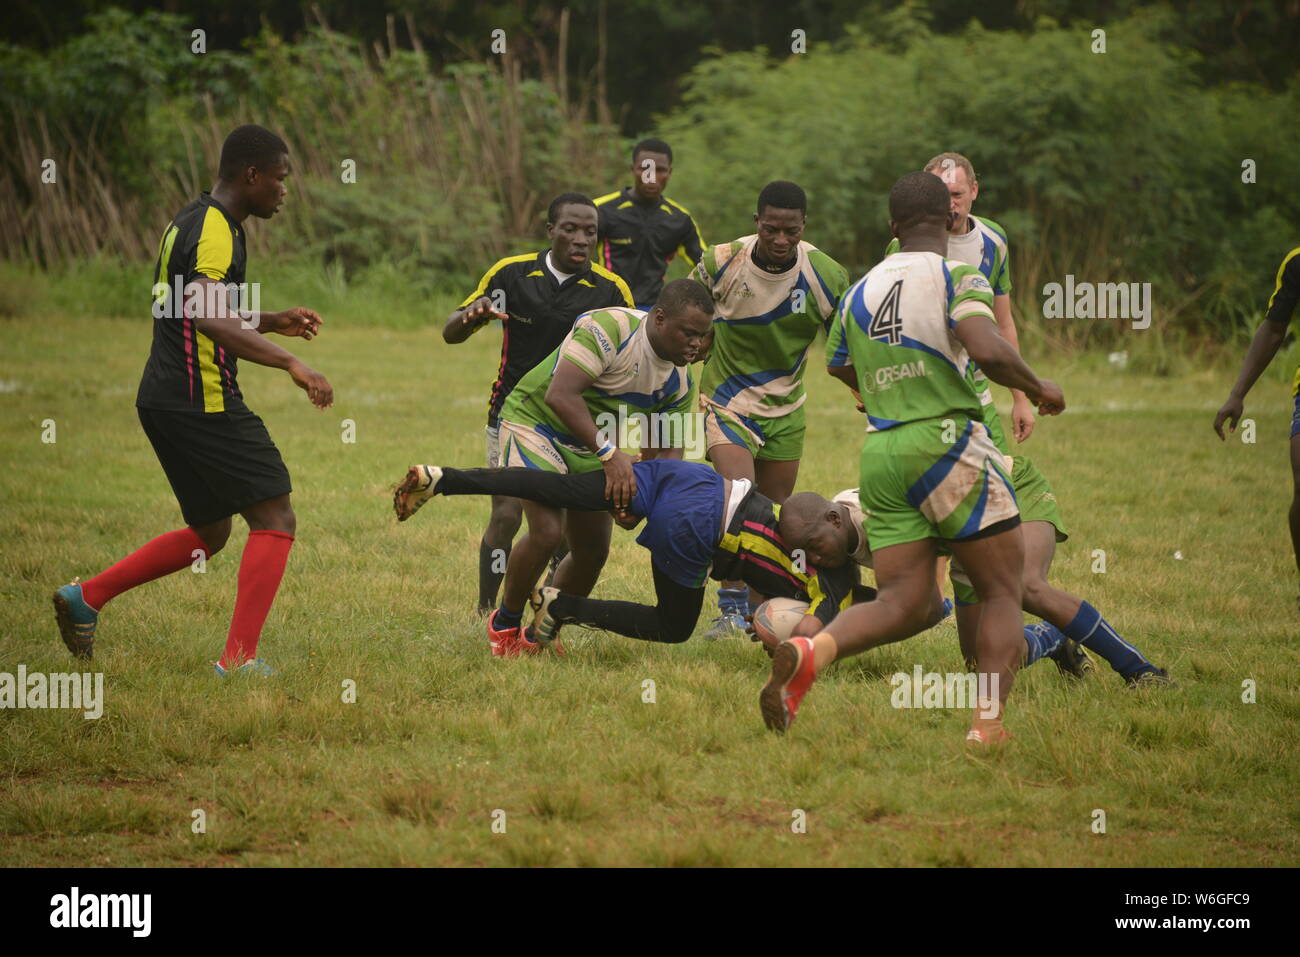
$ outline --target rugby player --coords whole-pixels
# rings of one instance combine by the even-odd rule
[[[1226,401],[1215,417],[1214,428],[1221,440],[1226,440],[1222,427],[1226,422],[1233,433],[1243,413],[1246,395],[1281,347],[1288,327],[1300,298],[1300,246],[1286,254],[1276,274],[1275,286],[1269,301],[1265,319],[1258,328],[1246,355],[1237,379]],[[1297,367],[1293,383],[1294,409],[1290,434],[1290,456],[1293,475],[1293,498],[1289,513],[1289,524],[1298,570],[1300,574],[1300,367]],[[1300,594],[1295,601],[1300,612]]]
[[[860,392],[869,422],[862,450],[860,491],[879,592],[876,601],[851,606],[814,637],[795,637],[777,647],[770,679],[760,695],[760,708],[768,728],[787,730],[818,671],[836,659],[856,654],[875,644],[904,639],[926,628],[936,593],[934,573],[939,543],[944,542],[966,570],[982,606],[974,648],[978,671],[997,678],[998,699],[980,699],[967,740],[983,744],[1005,740],[1005,702],[1021,659],[1023,546],[1018,509],[1002,456],[990,438],[965,367],[973,360],[996,382],[1023,390],[1044,414],[1057,414],[1065,408],[1062,393],[1054,383],[1039,379],[995,329],[990,284],[976,268],[946,258],[949,197],[945,183],[929,172],[907,174],[895,183],[889,198],[891,232],[900,239],[900,252],[886,258],[843,295],[827,345],[832,374]]]
[[[1047,581],[1057,545],[1069,537],[1052,485],[1028,456],[1013,455],[986,378],[974,362],[967,367],[983,411],[983,420],[991,439],[1006,459],[1020,512],[1025,554],[1023,588],[1025,610],[1047,623],[1035,633],[1059,649],[1057,660],[1063,671],[1082,678],[1092,668],[1089,658],[1073,644],[1085,639],[1132,688],[1171,684],[1165,671],[1156,667],[1114,629],[1090,603],[1054,587]],[[978,181],[970,161],[960,153],[942,153],[930,160],[924,169],[944,179],[950,195],[948,258],[976,267],[986,277],[994,294],[994,314],[999,333],[1019,352],[1018,337],[1011,312],[1009,250],[1006,234],[995,222],[969,214],[978,192]],[[972,636],[977,632],[979,609],[971,584],[957,562],[949,571],[953,586],[959,635],[966,660],[973,658]],[[1034,415],[1026,396],[1013,388],[1013,432],[1017,442],[1025,442],[1034,428]],[[895,238],[886,252],[897,252],[899,242]]]
[[[62,639],[75,656],[91,658],[99,614],[111,599],[130,589],[208,559],[221,550],[230,535],[233,515],[240,514],[250,529],[240,565],[234,611],[224,651],[213,667],[220,677],[235,672],[269,675],[273,671],[256,653],[262,629],[279,586],[296,532],[289,474],[261,419],[246,407],[237,380],[237,358],[286,371],[319,410],[333,405],[333,390],[326,378],[265,337],[270,332],[311,340],[323,325],[318,314],[301,306],[280,312],[255,312],[236,293],[246,281],[245,218],[271,219],[285,200],[290,169],[288,148],[280,137],[257,125],[235,128],[224,142],[216,185],[178,212],[162,235],[155,273],[155,302],[151,352],[136,397],[138,416],[180,506],[186,527],[159,536],[92,578],[61,587],[52,596]]]
[[[552,244],[547,250],[506,257],[495,263],[484,275],[475,289],[448,318],[442,333],[447,344],[460,344],[494,318],[502,323],[501,359],[489,399],[486,433],[488,467],[500,465],[498,420],[504,400],[522,376],[545,358],[561,343],[581,313],[608,306],[633,306],[631,291],[622,279],[591,259],[599,215],[592,201],[579,193],[565,193],[552,200],[547,213],[547,235]],[[496,496],[479,549],[479,612],[484,615],[494,608],[506,560],[522,519],[522,502]]]
[[[725,478],[752,480],[763,495],[780,505],[792,493],[796,482],[805,437],[804,380],[807,352],[820,331],[827,329],[842,294],[849,286],[847,274],[840,265],[803,238],[808,204],[803,189],[791,181],[768,182],[757,197],[755,234],[708,248],[692,276],[708,288],[715,302],[714,341],[701,375],[700,408],[704,411],[708,458]],[[718,597],[720,615],[709,635],[715,637],[745,626],[750,597],[741,582],[723,582]]]
[[[625,279],[632,291],[638,309],[647,310],[654,304],[663,286],[665,273],[674,256],[679,255],[692,266],[698,263],[706,246],[698,226],[688,210],[664,195],[672,170],[673,153],[669,145],[661,139],[647,138],[636,143],[632,151],[632,185],[594,200],[599,213],[599,259],[604,267]]]
[[[405,521],[433,495],[509,494],[561,510],[613,513],[620,526],[631,529],[646,521],[637,541],[650,552],[657,605],[594,600],[548,586],[535,590],[530,600],[535,612],[532,626],[505,648],[509,656],[539,652],[567,624],[581,624],[644,640],[677,644],[690,638],[702,610],[706,578],[736,577],[766,597],[785,597],[809,602],[812,612],[827,622],[851,600],[864,600],[875,591],[856,591],[857,571],[844,563],[824,575],[792,555],[776,531],[780,508],[754,489],[751,480],[727,480],[707,465],[668,458],[633,463],[637,491],[625,508],[615,507],[602,473],[556,474],[516,468],[462,470],[422,465],[412,467],[394,492],[394,507],[399,521]]]
[[[682,279],[666,284],[650,313],[626,308],[610,308],[583,314],[555,352],[524,376],[504,403],[500,420],[502,465],[562,473],[603,472],[607,495],[619,509],[625,509],[637,493],[632,458],[619,448],[619,437],[598,432],[597,420],[628,422],[629,412],[645,416],[652,426],[649,437],[642,435],[641,454],[645,460],[663,456],[678,458],[693,395],[693,381],[687,366],[694,360],[711,327],[713,304],[705,289],[691,279]],[[504,654],[521,640],[521,619],[538,578],[563,535],[570,551],[553,575],[556,588],[585,597],[594,585],[607,556],[612,521],[609,513],[566,511],[532,501],[523,505],[530,531],[513,548],[507,567],[501,606],[487,618],[488,638],[494,654]]]
[[[1007,234],[1002,227],[990,219],[973,215],[971,209],[979,193],[979,182],[970,160],[960,153],[946,152],[933,157],[922,169],[940,177],[948,187],[950,200],[948,231],[948,258],[976,266],[989,280],[993,293],[993,312],[998,331],[1019,353],[1018,333],[1012,313],[1010,294],[1012,286]],[[1017,443],[1024,443],[1032,433],[1035,422],[1033,407],[1022,391],[1013,389],[1012,426]],[[887,256],[899,250],[898,240],[894,238],[885,250]],[[974,371],[978,382],[987,386],[987,381],[977,367]]]

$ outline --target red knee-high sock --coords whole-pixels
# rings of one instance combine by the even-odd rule
[[[281,581],[294,536],[283,532],[268,530],[255,530],[250,532],[241,560],[235,608],[225,650],[221,661],[222,667],[229,667],[254,658],[264,623]]]
[[[192,528],[187,527],[159,536],[91,579],[82,583],[82,597],[95,610],[101,609],[108,601],[127,590],[184,568],[194,561],[196,551],[200,551],[205,559],[210,557],[208,548]]]

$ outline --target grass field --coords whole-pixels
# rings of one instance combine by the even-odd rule
[[[570,628],[568,659],[492,660],[474,614],[476,548],[488,503],[436,500],[405,526],[392,520],[388,491],[410,462],[482,465],[484,397],[497,361],[491,332],[453,350],[434,332],[351,328],[334,319],[319,342],[295,346],[336,385],[337,406],[317,413],[285,375],[244,364],[242,387],[278,442],[295,480],[298,538],[259,652],[280,670],[273,680],[218,681],[210,670],[227,630],[244,530],[198,575],[187,570],[117,598],[102,615],[94,669],[105,672],[106,711],[98,721],[70,711],[0,710],[0,865],[1296,865],[1300,859],[1296,726],[1300,716],[1295,576],[1285,529],[1288,404],[1279,369],[1251,397],[1258,442],[1219,444],[1209,425],[1233,373],[1223,368],[1159,379],[1116,369],[1093,357],[1035,362],[1063,385],[1070,410],[1042,423],[1026,449],[1053,481],[1073,536],[1057,552],[1056,583],[1087,598],[1181,683],[1177,690],[1134,695],[1107,669],[1075,688],[1042,663],[1017,679],[1008,724],[1018,741],[995,758],[969,758],[962,748],[967,712],[892,709],[888,676],[899,670],[961,670],[953,625],[838,665],[820,680],[785,739],[764,731],[756,705],[769,661],[743,639],[662,647]],[[147,539],[180,525],[179,512],[135,417],[133,398],[150,339],[144,321],[68,320],[0,322],[0,501],[0,671],[79,671],[57,637],[48,595],[75,575],[88,577]],[[861,425],[834,382],[813,368],[802,486],[829,493],[854,484]],[[649,599],[648,557],[619,531],[598,596]],[[1257,683],[1257,703],[1242,703],[1244,680]],[[356,444],[341,441],[343,419],[354,420]],[[1094,809],[1106,811],[1106,833],[1093,833]],[[57,442],[41,442],[45,419],[54,419]],[[1105,574],[1093,574],[1094,549],[1105,550]],[[207,833],[192,833],[195,809],[205,812]],[[806,811],[806,833],[793,833],[794,811]],[[493,811],[505,811],[506,833],[493,832]],[[341,700],[347,679],[356,682],[356,703]],[[656,703],[643,703],[644,681],[654,681]]]

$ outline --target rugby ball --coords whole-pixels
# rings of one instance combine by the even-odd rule
[[[810,603],[787,598],[773,598],[760,605],[752,617],[755,634],[769,652],[774,650],[782,642],[790,638],[794,629],[801,619],[808,613]]]

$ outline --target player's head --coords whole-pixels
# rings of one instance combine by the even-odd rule
[[[575,192],[558,195],[550,204],[547,217],[547,235],[551,243],[552,259],[558,269],[573,271],[583,268],[590,261],[591,247],[596,243],[598,220],[597,210],[592,200],[586,196]]]
[[[949,197],[946,184],[937,176],[932,173],[920,171],[906,174],[892,186],[889,197],[890,225],[892,233],[906,246],[909,237],[919,234],[946,231],[949,220]]]
[[[238,127],[230,133],[223,144],[218,173],[219,180],[238,195],[252,215],[265,219],[275,215],[287,194],[285,180],[290,171],[287,145],[279,136],[260,126],[250,124]]]
[[[697,360],[706,339],[711,335],[714,302],[708,290],[694,279],[682,278],[665,284],[656,302],[647,315],[647,337],[656,355],[677,365],[686,365]]]
[[[840,567],[848,561],[855,542],[848,507],[828,501],[817,493],[801,492],[790,496],[781,508],[778,533],[791,549],[802,549],[809,565],[818,569]]]
[[[807,204],[805,192],[801,187],[791,181],[774,181],[767,184],[759,194],[755,217],[758,253],[765,261],[774,265],[785,265],[794,259],[804,230]]]
[[[633,175],[633,189],[638,199],[644,202],[656,201],[662,196],[672,172],[672,150],[666,142],[657,138],[647,138],[639,141],[633,146],[631,168]]]
[[[936,156],[925,165],[924,170],[940,177],[948,188],[950,198],[949,231],[965,230],[967,219],[979,191],[977,176],[969,159],[959,153],[945,152]]]

